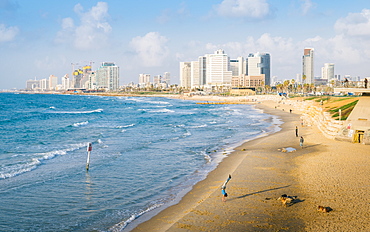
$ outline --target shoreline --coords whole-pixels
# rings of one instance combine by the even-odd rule
[[[209,173],[217,169],[220,164],[231,154],[236,151],[244,144],[263,137],[269,136],[281,130],[281,125],[285,122],[282,122],[278,116],[269,114],[270,115],[268,120],[272,125],[268,127],[258,135],[254,137],[243,140],[229,145],[227,149],[222,152],[220,151],[218,155],[215,158],[215,163],[212,164],[212,168],[207,168],[209,171],[205,174],[203,178],[202,178],[193,185],[189,186],[185,189],[178,193],[174,199],[160,206],[146,212],[133,220],[130,220],[126,226],[124,227],[123,231],[130,231],[132,230],[142,223],[147,221],[169,207],[180,203],[183,197],[187,195],[192,189],[196,184],[208,178]],[[254,107],[255,110],[265,114],[264,110]],[[122,222],[111,228],[115,228],[116,226],[121,227],[123,223]],[[227,150],[227,156],[224,155]],[[198,101],[193,99],[189,100]],[[203,99],[200,100],[203,101]],[[247,104],[250,105],[250,103]]]
[[[293,122],[298,123],[299,115],[281,111],[276,112],[262,104],[256,104],[256,108],[268,114],[279,117],[284,122],[280,126],[281,130],[264,137],[254,139],[246,142],[239,146],[227,157],[203,180],[199,182],[176,204],[164,209],[147,221],[142,222],[134,228],[127,227],[124,231],[173,231],[232,230],[236,231],[245,230],[254,230],[259,229],[264,230],[268,228],[281,229],[293,225],[297,228],[303,228],[303,223],[288,211],[282,214],[280,205],[275,200],[264,200],[276,198],[285,193],[296,192],[296,184],[292,178],[284,175],[293,168],[286,164],[286,158],[292,161],[293,157],[286,157],[288,153],[280,153],[275,157],[269,157],[270,152],[263,151],[267,144],[274,143],[277,149],[282,147],[295,146],[287,138],[283,145],[277,138],[296,136],[290,131],[293,126]],[[229,196],[226,203],[221,202],[220,186],[229,173],[233,176],[228,188]],[[271,206],[277,209],[279,217],[275,222],[271,222]],[[237,211],[239,215],[227,214]],[[247,216],[249,211],[254,211],[252,215]],[[260,167],[254,167],[257,162]],[[240,204],[246,205],[240,209]],[[244,181],[243,174],[247,176]],[[275,178],[270,178],[272,173]],[[258,196],[259,199],[252,199]],[[220,225],[225,225],[223,229]]]
[[[289,113],[289,109],[294,106],[280,104],[279,109],[273,107],[277,105],[276,99],[265,99],[255,106],[266,113],[277,116],[284,122],[281,126],[281,130],[267,136],[249,141],[236,148],[234,152],[227,157],[203,180],[199,182],[176,204],[166,208],[148,220],[129,230],[132,231],[305,231],[370,231],[370,204],[366,196],[370,189],[369,148],[364,145],[332,140],[324,136],[316,126],[301,125],[301,113],[299,109],[293,108],[293,113]],[[229,197],[225,203],[221,201],[220,187],[229,173],[233,176],[228,186]],[[297,196],[296,203],[288,207],[283,207],[280,202],[276,200],[282,194]],[[296,125],[299,129],[299,135],[303,135],[305,139],[304,149],[299,148],[299,142],[294,133]],[[294,147],[297,152],[285,153],[277,150],[283,147]],[[319,204],[332,210],[326,213],[316,211]],[[197,100],[204,101],[204,99],[189,98],[185,100]]]

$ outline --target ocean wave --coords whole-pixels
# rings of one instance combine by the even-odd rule
[[[128,124],[130,125],[119,126],[115,127],[119,129],[131,127],[135,126],[135,124]]]
[[[203,154],[204,159],[206,159],[209,164],[212,160],[211,156],[205,151],[201,151],[202,156]]]
[[[103,109],[94,109],[96,110],[84,111],[46,111],[46,113],[62,114],[83,114],[98,113],[103,112]]]
[[[167,108],[163,109],[138,109],[138,111],[142,111],[152,113],[174,113],[175,111],[167,109]]]
[[[144,214],[149,212],[163,205],[164,204],[155,204],[146,209],[137,213],[132,214],[128,219],[117,224],[110,228],[108,231],[117,232],[121,231],[130,223]]]
[[[149,98],[144,99],[138,98],[131,98],[126,100],[129,100],[142,103],[157,104],[161,105],[165,104],[166,105],[170,105],[170,103],[165,101],[156,101],[146,100]]]
[[[202,125],[191,126],[188,128],[203,128],[209,126],[206,124],[202,124]]]
[[[81,126],[86,125],[90,122],[86,121],[85,121],[83,122],[75,123],[71,126],[76,127],[77,127]]]
[[[65,155],[69,152],[85,147],[89,144],[87,143],[81,143],[79,144],[72,144],[69,148],[58,150],[51,151],[42,153],[38,153],[35,157],[31,158],[29,162],[21,163],[17,163],[9,166],[1,167],[0,174],[0,179],[5,179],[17,176],[24,173],[29,172],[35,169],[42,164],[42,161],[49,160],[54,158],[57,156]]]

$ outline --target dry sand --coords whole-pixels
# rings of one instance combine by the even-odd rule
[[[271,101],[266,101],[255,106],[262,109],[267,113],[277,115],[285,122],[282,126],[282,130],[274,134],[245,143],[221,162],[217,168],[208,175],[206,179],[196,184],[190,192],[185,195],[179,203],[167,208],[149,220],[138,225],[133,231],[284,231],[370,231],[370,204],[368,195],[370,188],[370,151],[368,146],[326,139],[316,127],[302,127],[300,123],[300,117],[293,108],[293,113],[289,113],[290,105],[282,105],[275,109],[276,104]],[[285,207],[276,199],[283,194],[297,197],[293,205]],[[229,195],[226,202],[221,201],[221,186],[229,174],[233,176],[226,189]],[[295,135],[295,126],[299,126],[299,134],[305,138],[304,149],[299,148],[299,139]],[[333,210],[326,213],[316,211],[318,205],[329,207]],[[284,147],[290,147],[297,148],[296,152],[284,153],[278,150]],[[131,230],[130,225],[126,230]]]

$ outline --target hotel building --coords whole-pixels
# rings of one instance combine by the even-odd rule
[[[96,72],[96,87],[99,89],[103,88],[107,90],[108,91],[115,91],[119,89],[119,68],[115,63],[109,62],[103,62],[100,67]]]

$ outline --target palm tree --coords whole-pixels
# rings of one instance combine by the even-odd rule
[[[290,84],[292,87],[291,89],[295,94],[296,92],[295,79],[291,79]]]
[[[304,84],[307,77],[306,76],[306,75],[303,75],[302,78]]]
[[[290,81],[289,80],[285,80],[283,83],[283,87],[285,92],[288,92],[288,87],[290,83]]]

